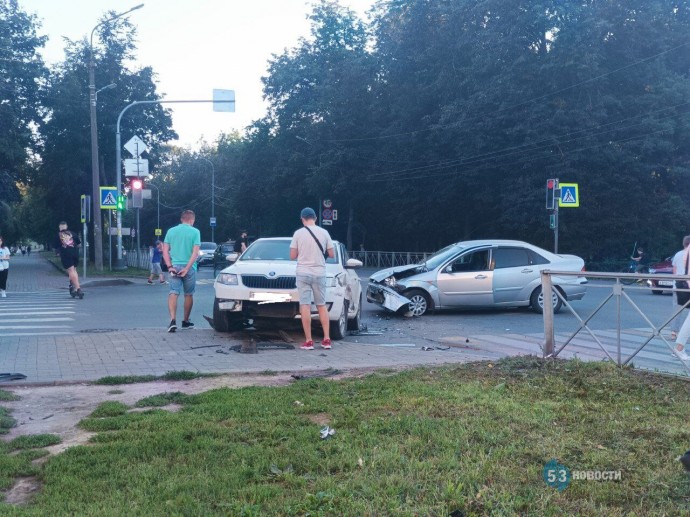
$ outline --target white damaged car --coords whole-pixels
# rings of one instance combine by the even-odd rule
[[[221,271],[214,283],[215,297],[213,311],[213,328],[222,333],[238,328],[249,319],[259,322],[263,320],[290,320],[299,323],[299,298],[296,286],[296,261],[290,260],[290,237],[259,239],[252,243],[234,264]],[[361,284],[355,269],[363,266],[361,261],[349,258],[344,245],[334,240],[335,257],[326,261],[327,290],[326,303],[331,323],[331,338],[342,339],[348,330],[359,330],[361,320],[362,292]],[[318,312],[312,302],[312,319],[318,322]]]
[[[544,298],[541,287],[541,271],[545,269],[578,273],[584,271],[584,259],[573,255],[557,255],[526,242],[507,240],[478,240],[458,242],[445,247],[418,264],[390,268],[377,272],[370,277],[367,292],[367,300],[386,309],[420,316],[431,310],[473,308],[529,306],[538,313],[543,312]],[[553,276],[552,280],[555,287],[566,300],[579,300],[585,295],[587,279],[581,275]],[[551,298],[555,313],[560,310],[563,301],[553,292]]]

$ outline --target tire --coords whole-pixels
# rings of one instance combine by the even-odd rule
[[[542,287],[538,286],[533,292],[530,298],[530,304],[533,310],[539,314],[543,314],[543,300]],[[554,292],[552,295],[553,312],[555,314],[560,312],[562,305],[562,300]]]
[[[213,312],[213,327],[216,332],[229,332],[241,328],[242,321],[242,317],[228,313],[219,309],[219,303],[218,298],[214,299]]]
[[[342,340],[346,336],[347,328],[347,323],[348,301],[344,300],[340,315],[337,320],[330,320],[330,334],[333,340]]]
[[[359,301],[355,318],[347,320],[347,330],[356,331],[360,330],[361,326],[361,320],[362,298],[362,293],[360,293]]]
[[[424,291],[420,289],[412,289],[402,293],[406,297],[412,301],[408,306],[408,311],[412,313],[413,316],[421,316],[427,313],[431,308],[431,300],[428,294]]]
[[[634,284],[635,280],[631,278],[621,278],[620,281],[623,285],[629,285]],[[626,267],[619,272],[622,273],[632,273],[635,271],[631,271],[630,267]]]

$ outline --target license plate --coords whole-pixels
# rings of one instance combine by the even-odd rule
[[[658,285],[660,286],[667,287],[673,287],[673,282],[671,281],[658,281]]]
[[[290,293],[283,293],[261,292],[250,292],[250,301],[256,301],[262,303],[274,303],[289,302],[292,298]]]

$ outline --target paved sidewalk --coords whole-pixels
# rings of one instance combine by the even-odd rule
[[[53,289],[67,289],[69,281],[65,272],[57,268],[45,258],[47,252],[41,253],[34,252],[30,255],[15,255],[11,258],[8,279],[7,292],[38,292]],[[91,276],[87,269],[87,279],[82,278],[83,267],[79,266],[80,283],[85,287],[90,287],[98,285],[111,285],[115,283],[129,283],[136,279],[124,278],[119,278],[115,275],[111,276]]]
[[[379,368],[495,360],[503,357],[529,354],[540,356],[543,334],[518,335],[514,334],[460,336],[443,336],[433,340],[424,335],[411,336],[407,333],[376,336],[350,336],[344,341],[334,342],[332,350],[303,351],[298,349],[301,337],[298,331],[288,334],[294,340],[295,350],[260,350],[258,354],[242,354],[229,350],[229,346],[240,345],[253,337],[260,342],[267,341],[267,333],[247,331],[242,333],[222,334],[209,329],[181,330],[173,334],[157,329],[147,329],[62,335],[7,337],[0,336],[0,372],[17,372],[28,376],[21,384],[73,382],[86,382],[112,375],[161,375],[169,371],[187,370],[209,373],[241,373],[269,371],[291,372],[326,369]],[[36,291],[48,288],[66,288],[66,277],[43,259],[33,256],[17,258],[10,267],[8,290]],[[635,358],[635,367],[687,375],[687,371],[672,355],[665,344],[656,339]],[[565,358],[577,357],[582,360],[600,361],[606,357],[596,342],[583,335],[575,339],[558,357]],[[626,329],[622,334],[622,356],[629,355],[648,339],[644,329]],[[600,339],[612,355],[616,352],[617,332],[600,332]],[[568,335],[557,335],[557,342],[564,343]],[[20,384],[15,382],[4,382],[0,387]]]

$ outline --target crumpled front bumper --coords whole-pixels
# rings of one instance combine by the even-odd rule
[[[409,304],[410,300],[401,294],[390,288],[381,284],[369,282],[367,289],[367,301],[378,305],[393,312],[398,311],[400,308]]]

